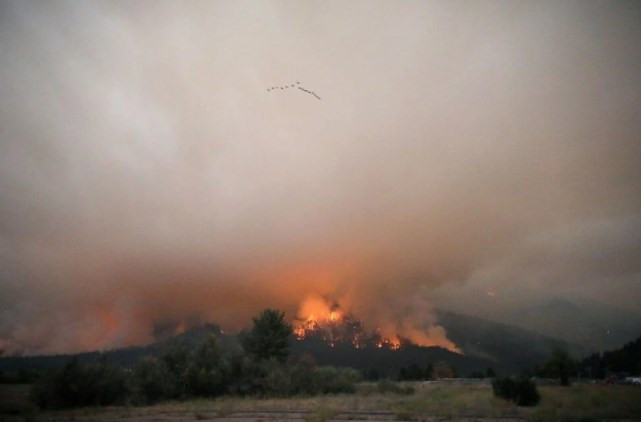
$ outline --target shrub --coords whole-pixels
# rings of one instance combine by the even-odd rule
[[[515,378],[507,377],[502,378],[495,378],[492,382],[492,386],[494,395],[501,398],[515,402],[519,406],[536,406],[540,401],[540,395],[535,383],[529,379],[524,377]]]
[[[162,352],[158,363],[162,366],[163,375],[168,377],[166,381],[171,386],[168,388],[169,398],[179,399],[184,398],[188,395],[188,386],[187,373],[190,366],[192,357],[185,344],[178,342],[171,342]]]
[[[231,369],[230,378],[231,382],[226,389],[230,394],[243,396],[260,393],[262,388],[261,381],[265,374],[262,366],[248,356],[243,354],[239,354],[231,357]]]
[[[170,398],[174,395],[174,387],[171,382],[172,378],[164,363],[153,357],[147,357],[140,360],[135,367],[132,374],[131,384],[131,388],[133,392],[133,401],[138,404],[149,404]]]
[[[49,374],[36,382],[31,391],[31,398],[40,408],[64,408],[82,406],[90,406],[109,405],[123,402],[127,396],[126,378],[123,370],[109,365],[103,360],[96,364],[81,364],[75,358],[61,370]]]
[[[318,393],[318,385],[315,381],[314,373],[315,375],[316,366],[311,362],[301,360],[291,368],[291,394],[313,395]]]
[[[354,393],[356,389],[355,385],[360,379],[360,373],[354,369],[348,368],[337,368],[329,366],[316,368],[313,372],[313,380],[319,389],[311,394],[318,393],[326,394],[347,393]]]
[[[187,390],[193,395],[211,397],[224,393],[229,376],[230,369],[228,364],[221,354],[216,337],[210,335],[197,349],[187,368],[186,373]]]
[[[284,366],[271,370],[264,379],[265,390],[266,392],[279,397],[286,397],[292,395],[292,389],[290,373]]]

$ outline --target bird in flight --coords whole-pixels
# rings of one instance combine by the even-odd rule
[[[267,89],[268,92],[280,88],[281,90],[291,88],[297,87],[299,90],[304,92],[313,96],[319,100],[321,100],[321,97],[320,97],[313,91],[306,89],[301,86],[300,87],[300,82],[297,81],[295,84],[288,85],[276,87],[272,87]]]

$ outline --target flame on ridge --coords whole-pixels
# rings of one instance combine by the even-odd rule
[[[439,346],[457,353],[462,353],[452,342],[448,340],[441,326],[433,326],[424,331],[410,326],[402,326],[399,334],[394,324],[387,323],[369,332],[363,327],[363,323],[342,310],[337,303],[332,304],[318,296],[309,296],[301,305],[298,312],[298,317],[293,323],[293,333],[298,340],[309,338],[317,338],[326,342],[330,347],[334,347],[339,343],[351,343],[354,348],[374,347],[398,350],[405,345],[414,344],[420,346]]]

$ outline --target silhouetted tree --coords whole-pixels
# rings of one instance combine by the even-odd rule
[[[608,371],[623,372],[627,372],[634,375],[641,373],[641,337],[640,337],[633,341],[625,344],[622,348],[610,351],[603,352],[603,362]]]
[[[440,379],[441,378],[453,378],[455,377],[455,373],[453,369],[446,363],[442,361],[440,361],[434,366],[433,373],[434,378]]]
[[[160,359],[166,370],[170,378],[169,382],[172,384],[172,391],[171,396],[174,398],[184,398],[187,394],[187,373],[190,363],[190,354],[185,345],[179,342],[175,342],[168,345],[168,346],[161,354]]]
[[[131,382],[131,387],[133,394],[133,402],[140,404],[149,404],[164,400],[174,396],[174,386],[172,383],[172,375],[168,370],[165,364],[154,357],[143,357],[136,365],[132,373]]]
[[[426,368],[425,371],[425,375],[426,379],[433,379],[434,377],[434,366],[430,363],[429,363]]]
[[[267,360],[273,358],[281,362],[285,361],[289,354],[289,337],[292,332],[292,327],[284,321],[284,312],[272,309],[266,309],[258,316],[253,318],[253,327],[251,331],[241,333],[241,343],[246,353],[252,356],[257,360]]]
[[[416,381],[429,379],[432,377],[433,369],[432,365],[430,364],[424,369],[414,363],[406,367],[401,367],[399,371],[399,381]]]
[[[555,348],[545,365],[545,372],[559,378],[561,386],[570,386],[570,376],[576,371],[576,363],[570,356],[566,350],[561,348]]]
[[[225,389],[230,369],[229,365],[222,355],[220,351],[217,338],[210,335],[196,350],[187,370],[187,383],[189,392],[194,395],[212,397],[223,393]]]

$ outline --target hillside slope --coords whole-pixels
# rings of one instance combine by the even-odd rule
[[[386,347],[372,347],[356,348],[349,342],[339,342],[332,345],[321,338],[312,336],[301,340],[291,337],[291,359],[296,359],[305,354],[312,356],[317,363],[323,365],[346,366],[366,370],[375,369],[380,372],[394,376],[400,368],[414,364],[424,367],[442,360],[455,368],[460,375],[465,376],[474,371],[485,371],[489,366],[499,372],[511,372],[529,369],[545,360],[551,349],[558,346],[567,347],[565,342],[518,328],[452,312],[438,311],[439,322],[447,331],[448,337],[460,347],[464,354],[454,353],[439,347],[420,347],[406,344],[399,351]],[[100,353],[96,351],[69,355],[10,357],[0,358],[0,371],[13,371],[21,369],[46,369],[59,368],[74,357],[81,361],[96,361],[102,355],[110,362],[125,366],[132,366],[140,357],[159,353],[172,343],[182,343],[191,349],[210,334],[217,336],[228,355],[241,351],[235,334],[226,334],[215,324],[205,324],[163,341],[143,346],[111,350]],[[569,345],[570,350],[579,355],[580,347]]]
[[[585,352],[580,346],[524,329],[452,312],[437,311],[439,324],[446,329],[448,337],[467,355],[485,358],[493,362],[496,366],[500,366],[510,370],[526,369],[545,361],[554,347],[567,348],[573,355],[580,356]]]

